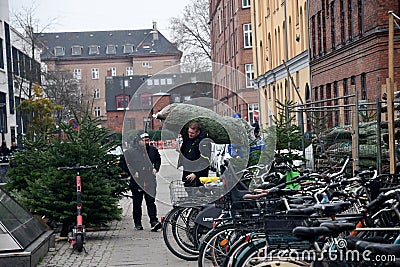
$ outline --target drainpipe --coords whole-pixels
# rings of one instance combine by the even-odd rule
[[[285,52],[285,62],[288,62],[289,57],[288,52],[288,38],[287,19],[287,1],[285,0],[284,3],[284,34],[286,47]],[[288,70],[287,90],[287,97],[289,101],[291,99],[290,90],[291,86],[290,85],[290,71],[288,68],[289,72]]]
[[[255,49],[255,61],[256,59],[255,66],[255,71],[258,82],[259,80],[259,75],[258,56],[257,40],[256,21],[256,15],[255,0],[253,0],[253,20],[255,25],[252,25],[252,27],[254,34],[253,33],[254,40],[253,49]],[[263,119],[261,115],[261,91],[258,85],[259,83],[257,82],[258,97],[258,101],[259,113],[258,120],[260,127],[262,127]],[[268,118],[268,114],[266,114],[267,116]]]

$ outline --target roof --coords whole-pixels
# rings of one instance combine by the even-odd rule
[[[41,57],[42,61],[54,59],[68,59],[68,60],[80,58],[84,59],[93,58],[139,56],[149,55],[172,54],[181,55],[182,53],[168,40],[157,30],[149,29],[143,29],[141,30],[127,30],[105,31],[68,32],[43,33],[37,34],[39,40],[42,45],[43,51]],[[59,53],[56,56],[56,47]],[[129,51],[131,45],[133,49]]]

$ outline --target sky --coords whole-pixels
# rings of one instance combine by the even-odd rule
[[[89,31],[114,30],[141,29],[147,29],[152,27],[152,22],[156,20],[158,30],[167,38],[170,36],[169,23],[171,17],[177,17],[182,15],[184,7],[190,3],[190,0],[175,0],[171,1],[165,0],[149,0],[145,1],[133,0],[111,0],[107,1],[91,0],[9,0],[10,20],[15,12],[24,8],[29,9],[34,8],[34,18],[39,19],[39,25],[46,25],[54,19],[55,23],[50,27],[46,28],[46,32]]]

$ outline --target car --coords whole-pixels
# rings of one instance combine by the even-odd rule
[[[112,150],[107,153],[109,154],[116,155],[118,156],[123,155],[123,151],[121,146],[118,146]]]

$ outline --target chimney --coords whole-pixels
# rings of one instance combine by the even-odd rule
[[[153,27],[151,33],[152,31],[153,37],[153,41],[154,41],[158,40],[158,36],[157,23],[156,21],[151,22],[153,23]]]

